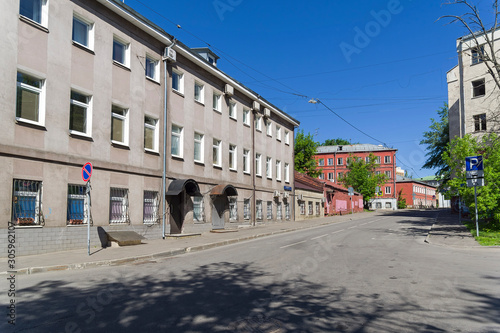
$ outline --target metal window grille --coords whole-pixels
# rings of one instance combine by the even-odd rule
[[[193,218],[195,221],[202,222],[204,221],[204,204],[203,197],[202,197],[197,196],[193,197]]]
[[[86,185],[76,185],[68,184],[67,209],[67,224],[74,225],[82,224],[86,224],[88,220],[85,215],[86,199]]]
[[[129,223],[129,214],[128,209],[129,205],[128,200],[128,189],[118,188],[110,188],[110,223],[119,224]]]
[[[12,220],[18,225],[43,225],[44,223],[41,205],[42,182],[37,181],[14,179],[13,183],[12,210]]]
[[[282,204],[280,203],[277,204],[276,216],[277,220],[282,220]]]
[[[270,220],[272,219],[272,203],[273,202],[269,201],[267,203],[267,219]]]
[[[290,205],[289,203],[285,203],[285,218],[286,220],[290,220]]]
[[[320,214],[320,203],[318,202],[314,203],[316,204],[316,215],[319,216]]]
[[[263,215],[262,208],[262,202],[261,200],[257,200],[256,205],[256,217],[258,220],[262,220],[262,213]]]
[[[308,213],[309,215],[313,215],[313,206],[311,201],[309,201],[308,204]]]
[[[305,203],[304,201],[300,201],[300,213],[301,215],[305,215]]]
[[[152,224],[159,223],[159,213],[158,215],[159,207],[159,192],[155,191],[144,191],[143,214],[143,224]]]
[[[231,198],[229,201],[230,217],[230,221],[236,221],[238,220],[237,203],[237,199],[235,198]]]
[[[244,218],[245,220],[249,220],[251,216],[250,215],[250,201],[249,199],[245,199],[244,202]]]

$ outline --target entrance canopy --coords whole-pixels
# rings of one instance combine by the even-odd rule
[[[238,196],[238,193],[236,189],[233,185],[225,184],[221,184],[216,186],[211,190],[210,195],[213,196],[218,196],[222,195],[231,196]]]
[[[197,182],[195,180],[191,179],[176,179],[178,180],[173,180],[170,184],[167,191],[166,196],[174,196],[179,194],[184,191],[190,196],[202,196],[200,192],[199,186]]]

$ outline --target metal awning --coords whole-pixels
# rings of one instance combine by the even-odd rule
[[[211,190],[210,195],[217,196],[223,195],[230,196],[238,196],[238,193],[236,189],[233,185],[225,184],[221,184],[216,186]]]
[[[195,180],[191,179],[176,179],[178,180],[173,180],[170,184],[167,191],[166,196],[174,196],[179,194],[184,191],[190,196],[202,196],[200,192],[199,186],[197,182]]]

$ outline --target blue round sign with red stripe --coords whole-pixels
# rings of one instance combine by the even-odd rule
[[[85,182],[89,181],[92,174],[92,172],[93,168],[91,163],[89,162],[88,162],[83,166],[82,171],[82,178]]]

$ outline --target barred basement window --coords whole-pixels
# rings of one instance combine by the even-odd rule
[[[193,197],[193,220],[199,222],[203,222],[204,220],[204,204],[203,197],[202,197],[197,196]]]
[[[272,201],[267,201],[267,220],[272,220]]]
[[[320,216],[320,203],[318,202],[314,203],[316,204],[316,215],[319,216]]]
[[[300,213],[301,215],[305,215],[305,201],[299,201]]]
[[[258,220],[262,220],[262,200],[257,200],[256,203],[256,219]]]
[[[13,185],[12,208],[12,221],[18,225],[43,225],[44,223],[41,207],[42,207],[41,199],[42,187],[42,182],[37,181],[14,179]]]
[[[67,209],[67,224],[72,225],[87,224],[88,219],[85,215],[86,197],[86,185],[76,185],[68,184]]]
[[[110,188],[110,223],[114,223],[118,224],[129,223],[129,215],[128,208],[129,207],[128,200],[128,189],[118,188]]]
[[[290,220],[290,204],[288,203],[286,203],[284,204],[285,208],[285,218],[286,220]]]
[[[277,205],[276,214],[276,219],[278,220],[282,220],[282,203],[278,203]]]
[[[244,199],[244,218],[245,220],[249,220],[251,216],[250,213],[250,200],[248,199]]]
[[[313,206],[312,201],[309,201],[308,204],[308,215],[313,215]]]
[[[230,198],[229,201],[229,207],[230,217],[230,221],[236,221],[238,220],[237,205],[237,199],[235,198]]]
[[[160,200],[159,200],[157,191],[144,191],[143,214],[143,224],[154,224],[159,222],[159,213],[158,215],[159,208],[159,204]]]

